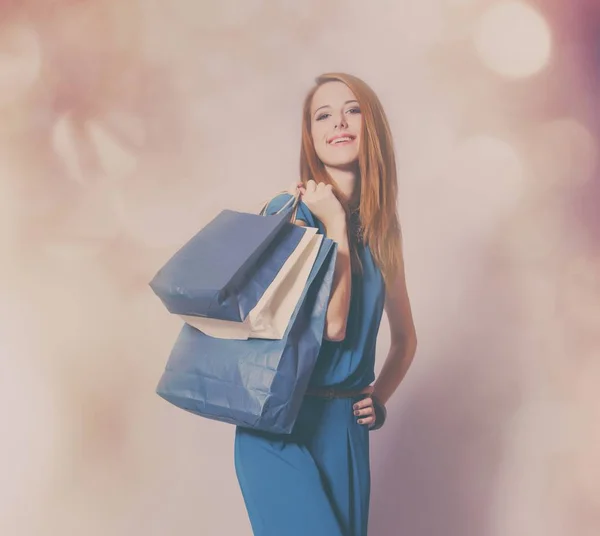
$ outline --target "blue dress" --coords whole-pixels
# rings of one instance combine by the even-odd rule
[[[370,489],[369,431],[366,425],[359,424],[351,406],[362,397],[329,399],[306,396],[294,428],[290,435],[273,434],[241,427],[236,427],[235,444],[235,466],[237,476],[255,536],[367,536]],[[324,341],[310,383],[311,387],[336,387],[342,389],[363,389],[375,380],[374,372],[376,341],[384,307],[385,289],[382,275],[375,263],[367,246],[358,246],[363,268],[362,273],[353,275],[351,300],[345,340],[340,342]],[[324,234],[324,227],[311,213],[305,203],[300,203],[297,217]],[[290,194],[282,194],[269,203],[267,214],[275,214],[290,198]]]

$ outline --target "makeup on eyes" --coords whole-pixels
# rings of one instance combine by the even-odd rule
[[[326,104],[328,105],[323,105],[319,107],[314,111],[313,116],[313,117],[316,116],[317,112],[322,109],[327,108],[331,108],[331,105]],[[346,100],[343,105],[345,106],[349,104],[353,104],[358,105],[358,101],[354,100]],[[356,109],[360,110],[359,106],[353,106],[352,109]]]
[[[351,114],[356,114],[361,113],[361,111],[359,107],[353,107],[346,111],[353,113]],[[331,114],[330,114],[326,112],[316,117],[316,121],[320,121],[324,119]]]

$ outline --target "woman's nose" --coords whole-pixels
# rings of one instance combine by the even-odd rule
[[[335,128],[347,127],[347,124],[344,116],[342,115],[336,122]]]

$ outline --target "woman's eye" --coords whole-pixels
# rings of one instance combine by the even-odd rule
[[[327,113],[323,113],[318,116],[317,115],[316,121],[321,121],[329,117],[332,114]],[[347,113],[355,114],[359,114],[361,113],[360,108],[356,107],[355,107],[348,110]]]

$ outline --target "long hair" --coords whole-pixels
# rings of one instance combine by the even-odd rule
[[[381,270],[386,284],[391,283],[399,268],[401,261],[401,232],[397,209],[397,199],[398,191],[396,166],[392,135],[382,106],[375,92],[361,79],[345,73],[326,73],[316,78],[316,85],[310,90],[305,99],[303,109],[300,166],[300,177],[304,184],[311,180],[332,185],[337,196],[344,205],[348,219],[352,210],[341,196],[333,180],[318,157],[313,142],[311,132],[311,106],[313,97],[318,88],[327,82],[338,81],[344,83],[354,94],[361,110],[362,120],[362,130],[358,161],[360,180],[358,184],[360,225],[362,229],[362,238],[369,247],[377,264]],[[357,254],[354,233],[349,234],[353,271],[361,271],[360,261]]]

